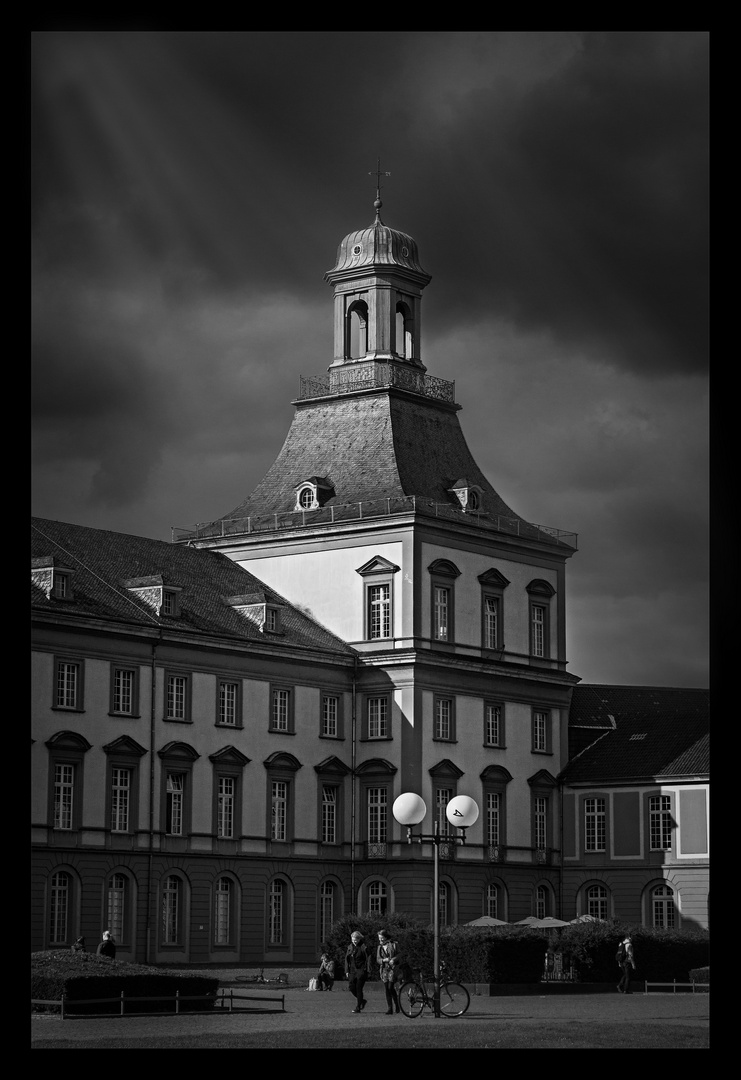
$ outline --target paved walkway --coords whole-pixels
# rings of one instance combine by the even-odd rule
[[[709,1020],[709,995],[638,993],[629,996],[614,994],[539,995],[495,997],[473,995],[467,1014],[457,1020],[435,1019],[427,1010],[415,1021],[401,1015],[385,1016],[385,997],[379,992],[367,993],[368,1004],[361,1015],[353,1014],[354,1001],[345,984],[339,983],[332,992],[314,993],[301,989],[269,990],[247,988],[236,990],[260,999],[241,1003],[250,1011],[229,1014],[221,1010],[206,1015],[85,1019],[32,1018],[32,1046],[38,1048],[52,1042],[59,1046],[68,1040],[77,1044],[89,1040],[92,1045],[104,1035],[113,1036],[135,1049],[138,1042],[162,1036],[167,1038],[192,1037],[200,1033],[207,1037],[308,1030],[379,1029],[379,1040],[389,1035],[397,1025],[457,1024],[478,1025],[499,1019],[515,1020],[536,1025],[547,1021],[566,1022],[595,1020],[631,1024],[689,1025],[707,1027]],[[285,1011],[270,998],[285,996]]]

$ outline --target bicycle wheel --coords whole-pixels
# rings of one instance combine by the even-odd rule
[[[470,1002],[470,996],[466,988],[459,984],[455,983],[446,983],[442,985],[440,993],[440,1007],[441,1015],[448,1017],[454,1017],[461,1016],[468,1009]]]
[[[407,982],[401,986],[398,992],[398,999],[401,1010],[407,1017],[414,1018],[418,1017],[424,1008],[425,1002],[425,996],[423,988],[414,982]]]

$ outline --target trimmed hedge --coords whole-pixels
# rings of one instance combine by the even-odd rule
[[[641,980],[690,982],[690,972],[709,965],[709,932],[705,930],[660,930],[615,922],[596,922],[569,925],[557,931],[545,931],[515,924],[490,928],[477,928],[464,925],[440,928],[440,957],[446,977],[466,982],[505,984],[538,983],[542,978],[546,950],[550,947],[562,953],[564,969],[574,967],[577,979],[582,982],[607,983],[615,981],[618,974],[615,951],[627,932],[632,936],[636,959],[635,978]],[[344,956],[352,931],[360,930],[375,954],[378,930],[387,928],[399,944],[401,955],[414,977],[421,971],[429,977],[433,969],[433,929],[408,915],[397,913],[384,918],[350,915],[334,924],[325,946],[337,963],[338,974],[343,971]]]
[[[174,997],[176,991],[182,996],[209,995],[207,1000],[179,1002],[179,1011],[205,1011],[213,1008],[219,983],[218,977],[175,972],[146,965],[130,963],[88,953],[76,953],[69,950],[48,950],[31,954],[31,1000],[59,1001],[65,995],[65,1011],[81,1014],[116,1011],[116,1003],[96,1004],[102,999],[119,998],[122,990],[126,997]],[[126,1005],[126,1013],[174,1011],[174,1000],[169,1002],[131,1002]],[[52,1006],[34,1006],[37,1010],[58,1011]],[[75,1004],[86,1000],[94,1000],[90,1005]]]

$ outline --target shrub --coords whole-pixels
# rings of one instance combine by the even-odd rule
[[[74,953],[70,950],[49,950],[31,954],[31,999],[58,1001],[65,995],[65,1010],[82,1013],[113,1012],[116,1008],[114,1003],[96,1004],[104,999],[119,998],[122,990],[126,997],[174,997],[177,990],[182,997],[209,995],[205,1001],[180,1001],[180,1011],[202,1011],[212,1008],[218,987],[218,977],[174,972],[147,965],[130,963],[88,953]],[[130,1003],[126,1012],[158,1012],[174,1010],[174,1001]],[[75,1002],[94,1001],[89,1005],[76,1005]]]

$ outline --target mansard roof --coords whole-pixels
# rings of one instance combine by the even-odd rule
[[[569,720],[569,748],[571,759],[559,777],[563,782],[594,785],[697,779],[709,776],[709,690],[705,689],[586,684],[581,684],[573,688]]]
[[[257,625],[243,618],[237,610],[224,602],[224,597],[261,595],[264,602],[282,607],[281,638],[270,637],[271,646],[279,650],[293,647],[326,650],[331,654],[354,655],[352,648],[226,556],[216,551],[171,544],[159,540],[32,517],[32,558],[55,551],[76,570],[74,600],[61,600],[32,585],[32,609],[73,619],[97,618],[142,626],[160,626],[172,634],[219,636],[265,643],[266,638]],[[129,587],[132,579],[162,580],[179,590],[179,617],[162,616]]]
[[[473,460],[455,410],[386,390],[375,393],[300,404],[280,453],[262,481],[247,498],[223,518],[227,519],[291,512],[295,509],[295,489],[310,472],[329,478],[335,493],[325,502],[324,507],[375,501],[398,500],[413,496],[461,509],[450,488],[463,474],[482,491],[482,507],[490,519],[498,515],[526,524],[500,497]]]

